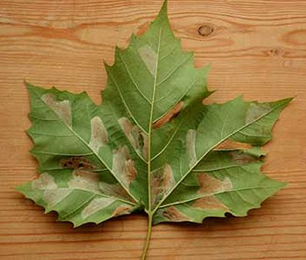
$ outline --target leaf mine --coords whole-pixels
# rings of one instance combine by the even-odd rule
[[[169,110],[165,115],[153,124],[153,128],[159,128],[166,124],[167,122],[171,121],[172,118],[176,117],[183,108],[184,107],[184,103],[185,102],[181,101],[175,105],[173,109]]]
[[[214,149],[215,150],[227,150],[244,149],[249,149],[253,146],[247,143],[238,142],[228,139],[227,140],[223,142]]]
[[[113,217],[116,217],[129,214],[132,212],[133,208],[132,206],[120,206],[116,208],[112,214]]]
[[[195,130],[189,129],[191,130],[188,130],[186,138],[186,145],[189,157],[189,167],[194,166],[197,161],[196,151],[195,147],[196,135],[197,134],[196,130]]]
[[[37,189],[41,190],[48,189],[55,189],[57,188],[57,184],[55,182],[53,177],[49,174],[45,172],[40,175],[40,178],[38,178],[32,181],[31,185],[32,187],[32,189]]]
[[[100,117],[97,116],[91,119],[91,139],[89,145],[94,151],[98,152],[99,150],[102,146],[107,144],[108,140],[108,135],[105,127]]]
[[[113,196],[118,198],[122,198],[126,199],[130,201],[133,201],[127,192],[123,189],[121,185],[117,183],[115,184],[111,184],[104,182],[100,181],[98,185],[99,187],[100,192],[104,194],[109,196]]]
[[[47,204],[46,209],[46,211],[49,211],[59,203],[73,191],[66,189],[47,189],[45,190],[44,190],[42,198]]]
[[[95,168],[86,158],[82,157],[70,157],[66,158],[62,158],[60,161],[60,165],[62,168],[75,169],[93,170]]]
[[[178,222],[191,221],[189,220],[191,219],[186,216],[176,208],[172,206],[168,208],[162,213],[164,217],[168,219],[170,221],[174,222]]]
[[[198,208],[204,210],[216,210],[229,211],[229,209],[219,200],[213,196],[207,196],[209,197],[205,197],[195,200],[193,204],[192,205],[193,207]]]
[[[247,111],[246,118],[246,123],[252,122],[253,121],[257,119],[263,114],[271,110],[271,106],[268,104],[250,103],[249,107]]]
[[[175,183],[172,170],[170,165],[166,164],[165,166],[151,174],[151,182],[152,200],[152,204],[155,206],[166,193],[174,184]]]
[[[73,172],[73,176],[68,183],[68,187],[72,189],[78,188],[81,189],[99,193],[100,192],[99,187],[99,174],[95,172],[86,171],[82,170],[76,170]]]
[[[63,120],[66,124],[71,126],[72,124],[71,109],[71,105],[69,100],[57,101],[55,96],[51,93],[49,93],[41,96],[41,99]]]
[[[155,51],[148,45],[144,45],[138,49],[138,52],[142,60],[153,77],[154,76],[155,76],[156,71],[157,55]]]
[[[96,198],[93,200],[82,210],[81,215],[83,219],[85,219],[97,212],[101,210],[106,208],[114,202],[117,200],[113,198],[108,198],[104,197],[106,198]]]
[[[136,170],[134,161],[130,158],[129,150],[128,150],[127,146],[122,146],[114,151],[113,156],[113,165],[112,169],[114,173],[118,176],[120,176],[120,178],[126,186],[129,186],[133,180],[135,180],[137,174],[137,170]]]
[[[221,181],[209,175],[204,173],[200,173],[198,176],[198,180],[200,185],[198,192],[200,195],[211,194],[219,193],[221,192],[228,191],[232,190],[233,186],[231,181],[230,178],[226,177],[225,179]]]
[[[141,154],[141,156],[145,159],[147,159],[147,135],[141,131],[141,130],[137,125],[133,125],[128,118],[124,117],[123,117],[118,120],[118,121],[123,131],[133,147],[137,152]]]

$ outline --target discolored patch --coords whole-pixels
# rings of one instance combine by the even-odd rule
[[[152,76],[155,76],[157,64],[157,55],[155,51],[148,45],[145,45],[138,49],[138,52],[142,60],[145,64]]]
[[[104,198],[96,198],[94,199],[82,210],[81,215],[83,219],[85,219],[89,217],[95,213],[109,206],[114,202],[117,200],[114,198],[102,197]]]
[[[238,142],[228,139],[227,140],[218,145],[214,150],[227,150],[244,149],[249,149],[253,146],[247,143]]]
[[[200,173],[198,176],[198,180],[200,185],[200,190],[199,188],[198,193],[202,195],[205,194],[213,194],[222,192],[227,191],[229,191],[233,189],[233,186],[231,180],[227,177],[222,181],[219,180],[209,175],[204,173]]]
[[[196,151],[195,147],[196,135],[196,130],[191,129],[189,130],[188,130],[186,138],[186,146],[189,157],[189,165],[190,167],[194,166],[197,161]]]
[[[166,124],[167,122],[171,121],[171,119],[175,118],[183,108],[184,107],[184,103],[185,102],[181,101],[180,102],[176,104],[174,108],[169,111],[161,118],[153,124],[153,128],[159,128]]]
[[[64,158],[60,160],[60,165],[62,168],[75,169],[80,169],[91,170],[95,168],[92,164],[90,164],[88,160],[86,158],[82,157],[67,157],[69,158]]]
[[[122,187],[119,183],[114,184],[110,184],[105,182],[99,182],[99,188],[102,193],[106,195],[122,198],[129,200],[133,202],[133,200],[126,191]]]
[[[57,184],[55,183],[54,179],[50,174],[46,173],[41,173],[43,174],[40,174],[39,178],[36,179],[32,181],[31,185],[32,187],[32,189],[37,189],[41,190],[48,189],[55,189],[57,188]]]
[[[57,204],[59,203],[65,198],[73,191],[68,189],[58,188],[60,189],[46,189],[43,194],[42,198],[47,204],[47,208],[52,208]]]
[[[120,176],[120,178],[126,186],[129,186],[132,181],[135,180],[137,174],[137,170],[136,170],[134,161],[130,159],[130,156],[129,151],[127,146],[123,146],[114,151],[113,156],[113,165],[112,169],[114,173],[118,176]]]
[[[232,160],[237,163],[241,165],[243,165],[258,161],[258,159],[250,155],[240,151],[238,152],[237,152],[234,151],[230,153]]]
[[[208,196],[210,197],[206,197],[196,200],[192,205],[193,207],[205,210],[218,210],[229,211],[228,207],[227,207],[219,200],[213,196]]]
[[[129,120],[128,118],[124,117],[123,117],[118,120],[118,122],[126,136],[135,150],[139,152],[146,160],[147,156],[147,138],[146,134],[143,133],[137,125],[133,125]]]
[[[259,103],[250,103],[249,107],[246,114],[246,123],[250,123],[255,121],[270,111],[271,111],[271,107],[269,104]]]
[[[42,101],[52,109],[66,124],[71,126],[72,124],[71,109],[71,105],[69,100],[57,101],[55,95],[51,93],[48,93],[41,96]]]
[[[170,188],[172,188],[175,183],[175,182],[172,169],[170,165],[166,164],[163,168],[159,170],[152,173],[151,176],[151,184],[152,204],[154,205],[158,203],[164,196]]]
[[[99,184],[99,174],[95,172],[93,172],[82,170],[75,170],[73,176],[69,181],[68,183],[68,187],[72,189],[80,189],[90,191],[96,193],[100,193]]]
[[[114,217],[115,217],[128,214],[131,213],[132,209],[133,211],[133,207],[131,206],[127,206],[127,205],[125,206],[120,206],[115,209],[112,215]]]
[[[141,133],[141,135],[139,137],[139,141],[142,145],[141,144],[142,149],[142,153],[144,158],[147,160],[148,158],[148,138],[147,134],[143,133]]]
[[[169,220],[175,222],[180,222],[187,221],[191,220],[176,208],[172,206],[168,208],[163,212],[163,216]]]
[[[94,151],[99,152],[99,150],[102,146],[107,144],[108,142],[108,136],[107,131],[100,117],[97,116],[91,119],[91,139],[89,145]]]

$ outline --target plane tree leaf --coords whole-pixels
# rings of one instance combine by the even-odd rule
[[[100,223],[108,219],[141,210],[148,214],[148,233],[142,258],[145,259],[153,223],[186,221],[200,223],[207,217],[224,217],[227,212],[235,216],[245,216],[250,209],[260,207],[261,202],[273,194],[286,184],[268,178],[260,170],[265,155],[259,147],[271,140],[271,130],[283,109],[292,99],[287,99],[264,103],[244,101],[242,96],[223,104],[204,105],[202,101],[212,93],[206,89],[206,80],[209,68],[193,68],[193,54],[182,50],[180,40],[175,37],[171,29],[167,15],[167,2],[166,0],[159,14],[146,33],[137,37],[132,35],[129,46],[123,50],[116,48],[115,61],[112,66],[105,64],[108,76],[107,87],[103,94],[103,102],[99,105],[94,104],[85,92],[76,94],[54,88],[46,89],[26,83],[30,97],[31,107],[30,117],[32,125],[28,132],[34,143],[31,153],[39,161],[38,178],[17,188],[22,193],[37,204],[45,208],[46,212],[58,211],[59,221],[71,221],[75,227],[89,222]]]

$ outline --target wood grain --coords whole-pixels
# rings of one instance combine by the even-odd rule
[[[218,89],[209,102],[228,100],[242,93],[246,99],[273,100],[295,95],[295,100],[283,113],[273,132],[274,138],[264,149],[270,153],[263,170],[271,177],[289,182],[288,186],[263,204],[261,209],[251,211],[247,218],[208,219],[203,225],[161,225],[154,227],[153,235],[148,259],[191,260],[291,259],[306,259],[306,37],[306,0],[218,0],[214,1],[172,0],[169,4],[170,19],[176,35],[183,38],[184,48],[195,51],[195,65],[213,64],[208,82],[210,89]],[[106,76],[102,60],[112,63],[115,45],[127,46],[131,32],[143,32],[161,7],[162,0],[52,0],[1,0],[0,5],[0,160],[0,259],[10,260],[127,259],[139,259],[146,232],[146,218],[140,215],[119,218],[98,226],[88,225],[74,230],[70,224],[56,222],[56,214],[43,215],[43,210],[14,191],[14,187],[34,177],[37,164],[27,151],[33,145],[25,133],[30,124],[27,115],[29,110],[28,97],[22,80],[26,79],[35,84],[48,87],[52,85],[75,92],[86,90],[96,102],[100,102],[100,91],[106,84]]]

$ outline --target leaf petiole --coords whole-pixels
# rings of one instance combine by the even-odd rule
[[[147,233],[146,240],[143,250],[141,259],[144,260],[146,259],[147,253],[149,247],[150,241],[152,230],[152,213],[148,213],[148,228]]]

